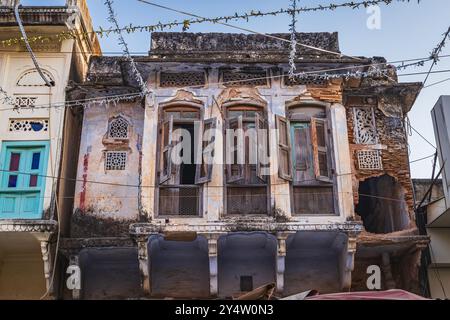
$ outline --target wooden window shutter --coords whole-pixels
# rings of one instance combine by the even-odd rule
[[[226,134],[226,163],[227,183],[234,183],[244,179],[245,150],[244,134],[243,127],[243,118],[244,117],[240,116],[235,118],[227,119],[226,124],[227,131]]]
[[[196,171],[195,182],[197,184],[203,184],[211,181],[212,177],[212,173],[213,167],[212,159],[209,159],[209,163],[205,162],[205,159],[209,154],[213,159],[215,150],[215,131],[217,123],[217,118],[211,118],[203,121],[200,131],[199,138],[197,144],[201,149],[200,151],[201,155],[201,159],[198,159]],[[207,133],[209,134],[206,140],[204,140]]]
[[[280,116],[276,116],[276,123],[278,131],[278,156],[279,176],[280,178],[288,181],[292,181],[292,169],[291,148],[290,125],[288,120],[285,118]]]
[[[311,118],[311,133],[313,152],[314,165],[314,169],[315,175],[317,180],[329,182],[331,181],[331,175],[330,156],[328,152],[328,129],[327,124],[325,119]]]
[[[171,178],[172,174],[172,159],[173,137],[173,116],[170,116],[169,120],[167,120],[162,123],[161,138],[161,151],[159,179],[160,184],[164,183]]]
[[[268,134],[265,128],[265,122],[257,112],[255,118],[255,127],[257,131],[256,133],[257,141],[257,169],[256,167],[257,176],[263,181],[267,181],[267,176],[266,172],[270,165],[270,162],[266,164],[268,156]]]

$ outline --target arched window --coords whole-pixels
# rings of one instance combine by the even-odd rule
[[[129,122],[121,116],[118,116],[110,121],[109,126],[108,133],[108,137],[111,139],[128,139],[129,137]]]
[[[25,72],[20,76],[16,83],[17,88],[18,87],[46,87],[46,83],[42,78],[39,73],[36,69],[32,69]],[[54,83],[54,77],[47,71],[43,70],[42,72],[47,79],[48,79],[50,83]]]

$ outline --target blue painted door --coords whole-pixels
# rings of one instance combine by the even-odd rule
[[[46,166],[46,154],[45,146],[39,147],[17,147],[11,146],[3,149],[4,153],[2,167],[2,178],[0,182],[0,219],[42,219],[42,203],[45,180],[43,177]]]

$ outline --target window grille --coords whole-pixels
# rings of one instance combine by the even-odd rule
[[[381,151],[377,150],[366,150],[362,151],[358,151],[357,153],[358,165],[360,170],[383,170]]]
[[[310,77],[307,76],[303,78],[295,77],[291,79],[288,75],[284,75],[284,85],[287,86],[309,85],[320,86],[325,86],[329,83],[328,82],[325,78],[314,77],[310,76]]]
[[[222,79],[223,85],[227,87],[244,86],[249,86],[253,87],[258,86],[268,86],[268,80],[266,71],[258,72],[240,72],[224,71],[222,74]]]
[[[35,107],[37,99],[37,97],[21,96],[15,98],[14,104],[16,108],[26,108]]]
[[[160,75],[160,87],[183,87],[204,86],[206,81],[204,72],[195,72],[173,73],[168,73],[162,72]]]
[[[109,138],[116,139],[127,139],[129,134],[129,125],[128,121],[121,117],[119,117],[112,120],[111,121],[109,125],[109,132],[108,134]]]
[[[116,152],[108,151],[107,153],[106,151],[105,169],[108,171],[112,171],[125,170],[126,166],[127,158],[127,152]]]
[[[12,132],[47,132],[49,127],[49,119],[10,119],[9,126],[9,131]]]

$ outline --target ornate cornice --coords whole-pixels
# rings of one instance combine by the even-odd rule
[[[57,225],[58,225],[57,221],[51,220],[0,220],[0,232],[22,232],[45,233],[53,233],[57,231]]]
[[[272,233],[283,232],[289,232],[294,233],[300,231],[333,231],[359,233],[364,230],[361,223],[352,222],[336,223],[308,224],[293,222],[287,223],[256,221],[239,221],[237,222],[213,222],[201,224],[188,224],[184,225],[178,224],[140,223],[130,225],[130,234],[134,236],[182,231],[185,232],[212,233],[243,232],[249,232],[260,231]]]

